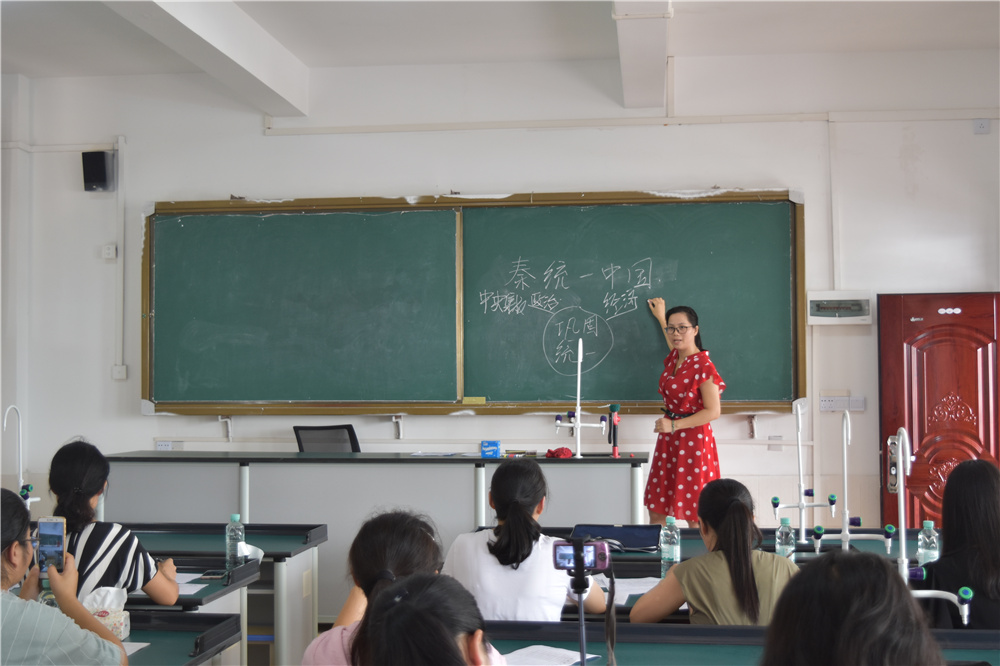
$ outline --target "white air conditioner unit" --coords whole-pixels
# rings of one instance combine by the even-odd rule
[[[816,325],[872,324],[872,297],[870,292],[864,291],[817,291],[808,293],[807,325]]]

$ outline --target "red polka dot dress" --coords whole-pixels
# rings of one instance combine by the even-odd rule
[[[681,520],[697,520],[697,501],[702,488],[710,481],[720,478],[720,474],[716,444],[711,424],[660,433],[657,440],[645,491],[644,503],[648,509],[659,514],[672,515]],[[718,384],[720,396],[726,386],[710,359],[707,350],[687,356],[675,374],[671,374],[677,363],[678,351],[674,349],[664,362],[665,370],[660,378],[659,391],[664,398],[664,407],[678,417],[691,415],[705,408],[699,388],[706,380]]]

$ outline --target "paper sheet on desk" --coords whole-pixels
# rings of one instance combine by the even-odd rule
[[[570,666],[579,662],[579,651],[574,651],[542,645],[535,645],[516,650],[504,656],[508,666]],[[587,661],[600,657],[600,655],[587,653]]]
[[[629,596],[634,594],[639,595],[645,594],[659,583],[660,579],[653,577],[646,578],[615,578],[615,605],[620,606],[624,606]],[[606,590],[609,582],[607,578],[602,574],[598,574],[594,578],[599,585]]]
[[[178,575],[178,591],[179,595],[192,595],[196,593],[207,586],[207,584],[201,583],[202,584],[184,583],[180,583],[180,575]],[[131,595],[132,597],[147,596],[141,589]],[[195,575],[195,578],[199,577],[201,575]]]
[[[135,653],[144,648],[150,645],[150,643],[131,642],[125,641],[127,642],[123,642],[123,646],[126,652],[127,656],[131,656]]]

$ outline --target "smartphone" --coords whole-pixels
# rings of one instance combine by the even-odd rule
[[[226,577],[228,571],[224,570],[210,570],[203,573],[200,577],[200,579],[205,580],[220,580]]]
[[[602,541],[585,542],[583,546],[584,569],[588,571],[602,571],[607,569],[610,559],[608,544]],[[574,570],[574,557],[573,544],[567,541],[556,541],[554,546],[553,556],[555,569]]]
[[[48,578],[48,568],[54,566],[58,571],[62,572],[65,559],[66,547],[66,537],[65,518],[51,516],[38,518],[38,547],[36,551],[36,561],[39,566],[41,578]]]

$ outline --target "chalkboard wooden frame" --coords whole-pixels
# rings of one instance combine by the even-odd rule
[[[456,195],[401,198],[373,198],[303,199],[274,202],[224,201],[163,202],[156,204],[153,215],[147,218],[143,249],[141,334],[142,342],[142,399],[151,402],[153,412],[212,415],[259,414],[319,415],[324,414],[449,414],[458,412],[484,414],[556,413],[572,407],[573,403],[567,400],[531,402],[484,402],[481,398],[465,396],[465,381],[463,289],[463,209],[491,207],[588,206],[627,204],[711,203],[730,202],[790,202],[793,218],[790,222],[791,254],[790,288],[793,301],[793,321],[791,359],[793,370],[793,399],[804,395],[806,369],[805,354],[804,206],[790,201],[787,190],[706,192],[690,196],[643,192],[529,193],[487,198]],[[455,315],[457,394],[456,401],[381,401],[377,400],[322,402],[255,402],[227,401],[186,402],[152,401],[153,330],[149,316],[152,299],[152,224],[156,215],[341,211],[393,211],[449,208],[456,212],[456,310]],[[739,402],[723,401],[723,413],[791,412],[791,400],[744,400]],[[657,414],[662,403],[655,401],[621,401],[623,413]],[[585,407],[599,409],[600,403],[584,400]]]

